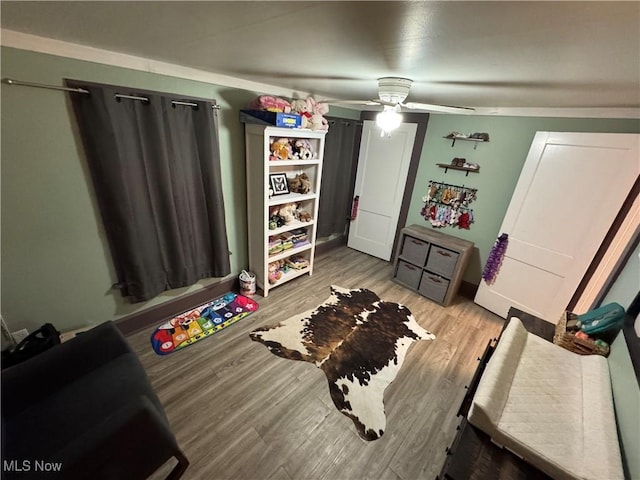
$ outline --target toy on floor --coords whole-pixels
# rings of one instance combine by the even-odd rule
[[[183,313],[160,325],[151,335],[151,342],[153,350],[159,355],[168,354],[186,347],[227,327],[257,310],[259,305],[253,299],[230,292],[216,300],[206,303]]]

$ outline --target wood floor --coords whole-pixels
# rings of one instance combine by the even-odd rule
[[[503,320],[460,296],[451,307],[444,308],[392,282],[392,264],[341,246],[317,258],[313,275],[302,277],[271,291],[268,298],[254,297],[261,305],[258,311],[228,328],[184,350],[162,357],[152,351],[149,339],[152,328],[129,336],[130,342],[139,355],[164,406],[179,443],[191,463],[183,479],[291,480],[295,479],[358,480],[370,479],[391,480],[435,479],[444,461],[446,448],[452,441],[458,421],[456,413],[477,364],[477,359],[490,339],[499,334]],[[379,440],[367,443],[357,435],[351,420],[337,411],[330,398],[324,373],[310,363],[287,360],[271,354],[265,346],[250,340],[249,333],[257,327],[275,324],[293,315],[313,308],[328,297],[330,284],[351,288],[370,288],[382,299],[404,304],[411,310],[419,324],[436,335],[436,341],[420,341],[413,344],[396,379],[385,391],[387,430]],[[156,476],[162,479],[168,466]]]

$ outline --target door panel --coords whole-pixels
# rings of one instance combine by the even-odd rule
[[[359,196],[358,213],[355,220],[351,222],[348,241],[348,246],[355,249],[386,260],[390,260],[394,240],[416,133],[417,125],[404,123],[388,137],[381,137],[379,129],[373,121],[364,121],[357,171],[354,195]]]
[[[509,245],[499,274],[494,285],[481,284],[474,301],[504,318],[510,307],[514,306],[555,323],[568,304],[582,278],[640,172],[639,151],[639,134],[603,134],[538,132],[535,137],[500,231],[509,235]]]

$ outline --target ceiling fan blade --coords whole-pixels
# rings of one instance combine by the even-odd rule
[[[465,114],[470,114],[475,112],[475,109],[470,107],[465,107],[451,106],[430,104],[411,102],[410,102],[400,104],[409,109],[423,110],[440,113]]]
[[[362,105],[380,105],[382,101],[374,100],[352,100],[330,99],[323,99],[318,101],[318,103],[339,104]]]

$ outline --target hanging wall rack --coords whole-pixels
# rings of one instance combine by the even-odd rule
[[[421,211],[421,215],[432,224],[433,228],[440,228],[450,226],[457,226],[461,228],[469,229],[474,220],[473,210],[469,206],[476,198],[478,189],[431,180],[428,185],[428,192],[423,198],[424,205]]]

